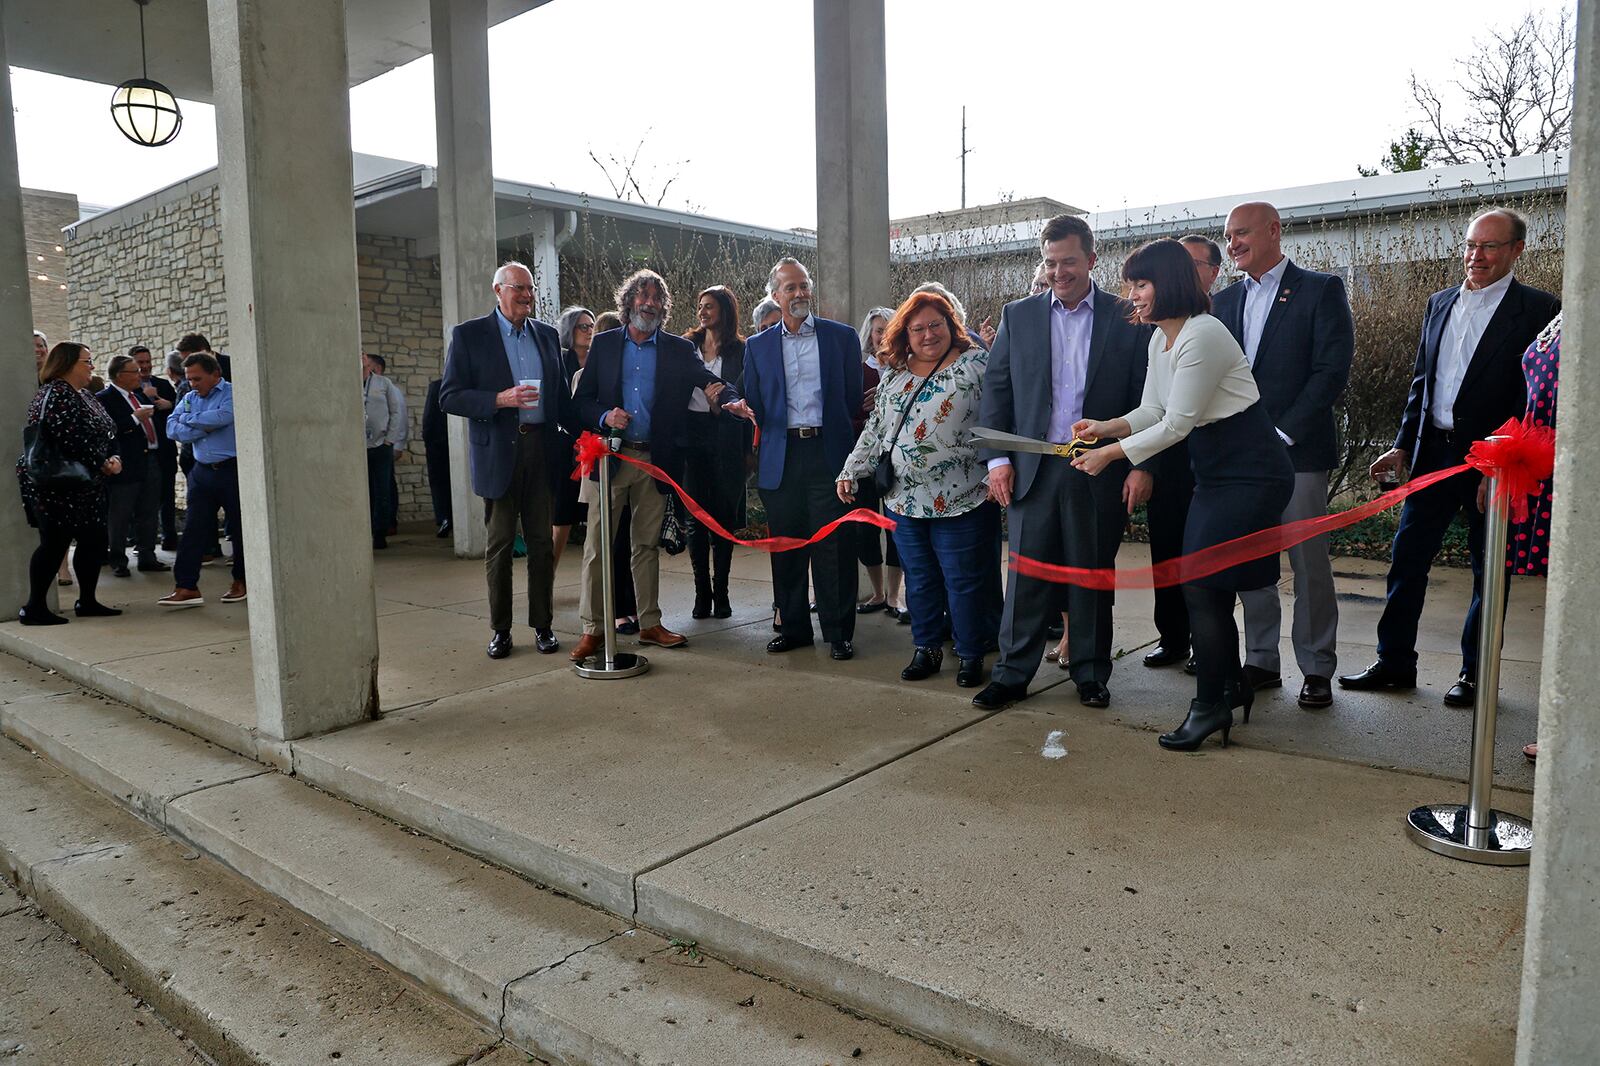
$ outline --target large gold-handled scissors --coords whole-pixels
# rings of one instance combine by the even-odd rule
[[[973,443],[1000,451],[1024,451],[1070,458],[1074,458],[1085,453],[1098,441],[1096,437],[1077,437],[1068,443],[1055,443],[981,427],[971,430]]]

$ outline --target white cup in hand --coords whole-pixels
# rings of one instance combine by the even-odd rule
[[[523,395],[521,406],[530,409],[538,409],[541,399],[539,391],[541,384],[541,379],[519,379],[518,386],[525,389],[530,388],[535,391],[531,399]]]

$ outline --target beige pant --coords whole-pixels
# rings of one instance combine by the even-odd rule
[[[630,568],[633,580],[640,627],[645,630],[661,625],[662,617],[659,604],[659,538],[665,510],[664,496],[657,490],[656,481],[630,463],[619,463],[610,480],[611,524],[604,534],[606,544],[614,541],[619,516],[624,507],[631,508],[630,534],[631,548]],[[583,581],[580,590],[580,616],[584,634],[603,633],[602,625],[613,625],[613,619],[599,617],[603,609],[600,520],[597,486],[590,486],[594,499],[588,512],[589,531],[585,539],[582,563]],[[626,446],[625,451],[630,457],[649,462],[649,453]]]

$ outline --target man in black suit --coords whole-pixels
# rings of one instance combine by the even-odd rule
[[[519,523],[527,549],[529,618],[540,654],[552,654],[560,645],[552,630],[554,562],[550,520],[552,495],[570,467],[559,445],[560,424],[572,420],[571,399],[561,369],[558,337],[552,326],[533,318],[533,276],[525,265],[509,261],[495,272],[493,286],[497,306],[487,315],[458,324],[452,332],[438,398],[443,411],[468,418],[473,491],[485,499],[487,530],[486,569],[492,636],[487,651],[491,659],[503,658],[511,653],[513,547]]]
[[[615,295],[624,326],[595,335],[573,398],[578,420],[573,428],[622,438],[622,454],[659,467],[675,480],[682,480],[685,457],[683,445],[690,395],[699,387],[726,412],[747,419],[751,414],[735,390],[710,371],[689,341],[661,329],[671,313],[671,295],[663,279],[652,270],[639,270],[625,280]],[[601,537],[613,540],[623,507],[630,509],[631,569],[639,618],[640,642],[668,648],[686,645],[687,638],[664,627],[659,602],[659,540],[669,486],[630,464],[610,459],[611,529],[600,531],[598,506],[590,514],[590,532],[584,543],[579,607],[584,634],[570,657],[577,663],[598,653],[603,643],[603,627],[612,624],[602,605]]]
[[[1246,276],[1214,297],[1212,313],[1229,328],[1250,361],[1262,404],[1288,449],[1296,475],[1293,494],[1281,517],[1284,524],[1326,514],[1329,473],[1339,460],[1333,408],[1346,387],[1354,352],[1354,322],[1342,280],[1336,275],[1302,269],[1282,254],[1279,212],[1269,203],[1255,202],[1238,205],[1228,216],[1225,233],[1230,256]],[[1294,581],[1293,647],[1304,680],[1297,702],[1306,709],[1323,708],[1332,704],[1331,679],[1336,669],[1337,605],[1327,536],[1319,536],[1288,550]],[[1239,594],[1244,607],[1246,650],[1244,680],[1256,689],[1280,686],[1281,610],[1277,585]]]
[[[154,426],[155,408],[140,398],[139,367],[133,355],[119,355],[112,359],[107,370],[110,383],[96,396],[116,425],[116,452],[122,460],[122,470],[108,479],[108,559],[113,576],[130,577],[126,552],[129,528],[133,528],[139,571],[168,571],[170,567],[158,560],[155,553],[159,505],[159,443]]]
[[[450,536],[452,511],[448,426],[447,417],[439,403],[439,393],[443,379],[433,379],[427,389],[421,427],[431,499],[438,539]]]
[[[1513,210],[1490,207],[1472,218],[1464,244],[1465,283],[1430,296],[1417,353],[1414,376],[1394,447],[1374,461],[1370,472],[1381,481],[1413,477],[1462,463],[1470,444],[1495,432],[1508,419],[1523,416],[1527,392],[1520,358],[1526,348],[1561,308],[1558,297],[1519,283],[1511,272],[1525,245],[1527,222]],[[1484,554],[1483,477],[1473,472],[1452,477],[1406,498],[1393,544],[1386,603],[1377,628],[1377,661],[1362,672],[1338,678],[1340,685],[1352,689],[1413,689],[1416,681],[1416,639],[1431,564],[1455,515],[1465,516],[1474,587],[1461,638],[1462,670],[1443,700],[1454,707],[1474,705]]]
[[[1058,443],[1070,442],[1073,424],[1082,418],[1114,419],[1137,407],[1141,400],[1152,327],[1131,325],[1127,303],[1098,289],[1089,277],[1096,260],[1093,233],[1081,218],[1064,214],[1048,221],[1041,234],[1044,268],[1052,289],[1005,306],[985,376],[981,421],[984,427]],[[1010,546],[1016,553],[1041,561],[1096,568],[1113,566],[1129,513],[1151,495],[1152,476],[1120,459],[1107,468],[1107,477],[1092,477],[1073,468],[1067,460],[1031,452],[1002,453],[985,450],[979,454],[989,463],[990,498],[1009,509]],[[1067,600],[1069,669],[1084,706],[1108,707],[1113,593],[1057,584],[1013,574],[1005,601],[999,638],[1001,655],[988,686],[974,697],[974,705],[993,710],[1023,698],[1039,665],[1049,622]]]
[[[157,437],[157,475],[154,479],[161,546],[169,551],[176,551],[175,498],[175,481],[178,469],[177,447],[166,434],[166,423],[176,401],[176,393],[171,383],[163,377],[154,374],[152,353],[146,346],[136,345],[129,352],[139,367],[140,383],[137,391],[141,400],[154,409],[152,421]]]

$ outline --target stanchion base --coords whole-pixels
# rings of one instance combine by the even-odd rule
[[[608,668],[603,654],[589,657],[573,665],[578,676],[588,679],[618,679],[636,676],[647,672],[649,665],[648,660],[642,655],[618,652],[613,658],[612,665]]]
[[[1497,810],[1489,811],[1491,827],[1473,830],[1467,824],[1468,808],[1458,804],[1438,804],[1417,807],[1407,816],[1407,832],[1414,842],[1431,851],[1472,863],[1513,866],[1529,864],[1534,838],[1532,826],[1528,820]]]

